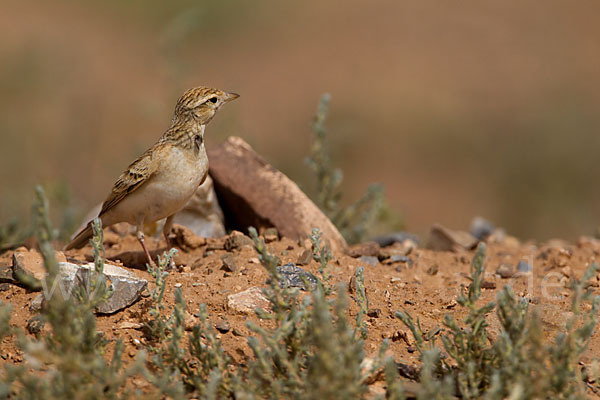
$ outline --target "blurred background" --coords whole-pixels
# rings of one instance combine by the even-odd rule
[[[594,234],[600,218],[600,169],[597,165],[600,146],[600,3],[593,1],[477,1],[449,2],[424,0],[363,2],[358,0],[301,2],[263,1],[54,0],[34,1],[4,0],[0,20],[0,223],[29,216],[34,184],[43,182],[50,196],[53,214],[66,213],[75,220],[104,199],[118,174],[167,129],[177,97],[190,86],[207,85],[240,93],[242,97],[219,115],[207,130],[207,146],[214,146],[230,135],[241,135],[264,157],[310,192],[314,177],[304,161],[310,150],[312,120],[321,94],[328,91],[333,96],[326,124],[333,162],[344,171],[343,191],[345,203],[357,199],[371,182],[382,182],[395,225],[401,217],[406,229],[423,235],[434,222],[465,229],[475,215],[483,215],[522,239],[573,238],[581,234]]]

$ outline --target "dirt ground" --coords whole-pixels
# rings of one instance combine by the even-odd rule
[[[469,285],[468,273],[473,251],[439,252],[416,247],[400,262],[383,261],[373,266],[346,255],[335,254],[329,266],[333,282],[348,284],[356,269],[363,266],[369,304],[373,317],[368,318],[368,336],[365,349],[368,355],[375,355],[382,341],[387,337],[391,342],[391,349],[397,361],[409,364],[418,364],[418,355],[413,346],[413,339],[399,319],[393,317],[396,311],[406,309],[414,318],[418,316],[425,331],[443,325],[443,316],[448,313],[459,319],[465,312],[455,301],[461,285]],[[597,259],[600,249],[600,242],[590,238],[581,238],[575,243],[556,241],[541,244],[521,243],[514,240],[488,244],[485,283],[481,301],[494,300],[498,292],[506,285],[511,285],[517,295],[525,297],[530,301],[530,307],[539,311],[543,320],[545,339],[550,340],[563,329],[570,312],[571,294],[565,286],[570,276],[580,278],[588,265]],[[211,323],[216,324],[224,319],[232,326],[229,331],[220,335],[224,348],[237,363],[252,355],[245,337],[251,333],[245,325],[248,320],[259,321],[255,316],[236,313],[227,308],[227,296],[247,289],[253,286],[264,287],[268,272],[261,266],[253,248],[247,245],[229,251],[225,250],[226,236],[218,239],[197,239],[195,249],[179,250],[176,260],[179,269],[171,272],[167,279],[166,303],[170,307],[173,303],[175,286],[181,287],[192,322],[200,304],[206,303]],[[109,340],[123,339],[125,346],[125,358],[131,360],[144,341],[141,330],[123,328],[123,322],[139,323],[146,320],[149,298],[146,292],[141,300],[125,310],[112,315],[97,317],[98,327]],[[153,285],[151,276],[141,267],[137,266],[143,259],[139,245],[132,235],[121,237],[107,228],[105,235],[107,257],[120,260],[137,275],[148,280],[150,289]],[[2,302],[13,304],[12,325],[24,329],[33,314],[28,308],[37,293],[28,291],[18,286],[10,285],[0,295]],[[310,245],[308,241],[301,243],[285,238],[268,243],[269,250],[280,258],[283,263],[295,262]],[[500,264],[508,264],[514,270],[521,259],[533,266],[533,273],[516,275],[504,279],[495,273]],[[22,362],[22,356],[6,338],[0,348],[1,357],[10,362]],[[600,354],[600,335],[597,330],[591,341],[589,350],[582,360],[587,365]],[[66,255],[80,260],[91,259],[91,249],[87,247],[80,250],[70,251]],[[237,267],[237,272],[224,271],[222,256],[231,253]],[[148,239],[149,249],[162,252],[165,246],[164,240]],[[318,265],[314,260],[302,268],[318,275]],[[499,326],[494,313],[491,317],[491,336],[495,336]],[[0,264],[10,264],[12,251],[0,255]],[[350,300],[349,314],[354,317],[358,310],[355,302]],[[595,277],[592,285],[597,293],[599,277]]]

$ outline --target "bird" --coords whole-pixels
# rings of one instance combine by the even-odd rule
[[[170,127],[164,132],[160,139],[127,167],[114,184],[110,193],[105,200],[98,215],[104,228],[120,222],[126,222],[136,227],[136,236],[151,266],[156,266],[146,246],[143,228],[145,224],[166,218],[162,232],[170,248],[169,234],[172,228],[173,216],[183,208],[206,178],[208,173],[208,160],[204,140],[205,128],[222,106],[238,98],[238,94],[207,87],[195,87],[186,91],[177,101]],[[91,220],[63,249],[68,250],[85,246],[93,235]]]

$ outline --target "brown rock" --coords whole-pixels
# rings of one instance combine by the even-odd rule
[[[367,315],[372,318],[378,318],[380,317],[382,313],[381,309],[377,308],[373,308],[368,310]]]
[[[486,289],[495,289],[496,287],[496,283],[492,281],[488,281],[484,280],[481,284],[481,288]]]
[[[254,314],[254,308],[261,308],[265,309],[269,306],[269,302],[264,296],[260,288],[256,287],[252,287],[244,291],[235,294],[227,296],[227,307],[233,311],[244,314]]]
[[[223,264],[221,268],[223,270],[228,271],[226,272],[236,273],[239,269],[234,256],[230,253],[227,253],[221,257]]]
[[[439,270],[439,267],[437,263],[434,264],[427,268],[426,273],[433,276],[437,274]]]
[[[41,281],[46,275],[46,270],[43,258],[40,253],[34,250],[28,250],[21,248],[13,253],[12,266],[14,276],[17,280],[32,290],[41,290]]]
[[[366,243],[361,243],[351,246],[349,250],[349,256],[356,258],[363,256],[371,256],[378,257],[380,252],[380,247],[378,243],[374,242],[364,242]]]
[[[139,329],[143,328],[143,324],[129,321],[123,321],[123,322],[119,324],[118,329]]]
[[[472,249],[477,245],[478,241],[474,236],[467,232],[450,230],[438,224],[434,224],[431,229],[429,247],[434,250],[443,251],[455,251],[460,248],[468,249]]]
[[[302,266],[310,264],[313,258],[313,254],[312,250],[308,249],[305,249],[298,258],[297,262],[295,263],[298,265],[302,265]]]
[[[26,327],[28,332],[35,335],[40,334],[44,326],[44,322],[42,318],[39,317],[41,316],[35,316],[28,320],[27,325]]]
[[[242,248],[244,246],[248,246],[253,247],[253,242],[251,238],[238,231],[232,231],[225,241],[224,246],[225,250],[229,251]]]
[[[8,283],[12,283],[16,281],[15,280],[13,274],[13,267],[9,265],[0,265],[0,282]]]
[[[275,227],[282,236],[295,240],[307,238],[315,227],[320,229],[325,240],[329,242],[334,253],[346,251],[347,244],[335,226],[299,188],[295,183],[282,173],[271,166],[250,147],[245,141],[238,137],[230,137],[226,142],[208,152],[210,163],[210,174],[214,181],[217,194],[227,220],[233,228],[245,229],[249,226],[260,228]]]
[[[269,228],[264,231],[263,236],[266,243],[270,243],[275,241],[279,238],[278,236],[278,232],[276,228]]]
[[[502,264],[497,268],[496,272],[501,278],[506,279],[510,278],[514,275],[514,271],[511,265],[507,264]]]
[[[182,250],[186,251],[198,248],[206,244],[206,239],[202,237],[198,236],[190,229],[182,225],[174,224],[172,232],[175,236],[175,241]]]
[[[222,333],[226,333],[230,331],[231,330],[231,326],[229,322],[226,320],[222,320],[215,324],[215,326],[216,330]]]

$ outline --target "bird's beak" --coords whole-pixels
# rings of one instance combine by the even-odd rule
[[[224,98],[223,96],[223,101],[226,103],[234,100],[241,96],[237,95],[239,94],[233,93],[225,93]]]

